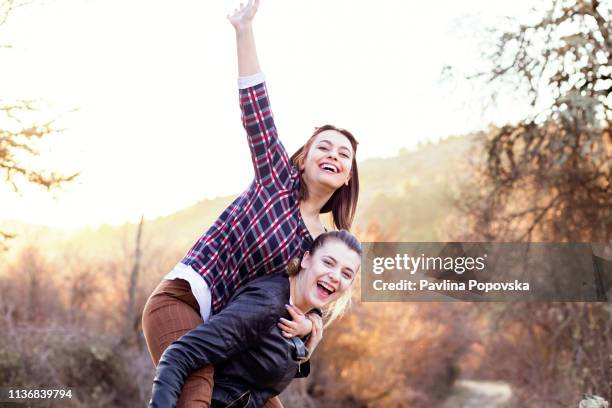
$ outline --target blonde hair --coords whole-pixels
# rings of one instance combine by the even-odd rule
[[[360,256],[362,252],[361,245],[357,239],[349,232],[344,229],[339,231],[332,231],[321,234],[316,238],[311,247],[310,252],[311,255],[315,253],[317,249],[324,245],[326,241],[333,238],[342,242],[350,249],[354,251]],[[325,327],[329,326],[334,320],[341,317],[351,304],[352,294],[352,283],[348,290],[337,299],[325,307],[324,314]],[[290,260],[287,266],[287,272],[290,277],[294,276],[297,278],[302,270],[300,258],[295,257]]]

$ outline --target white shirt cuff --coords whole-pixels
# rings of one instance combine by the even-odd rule
[[[244,89],[263,83],[265,80],[265,75],[261,72],[256,73],[256,74],[248,76],[240,76],[238,80],[238,83],[239,89]]]

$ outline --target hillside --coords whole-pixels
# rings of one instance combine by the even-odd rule
[[[382,231],[390,233],[394,239],[410,241],[441,240],[435,230],[451,209],[455,188],[465,177],[466,159],[473,150],[474,135],[447,138],[437,143],[422,144],[414,151],[402,151],[394,157],[366,160],[359,163],[360,189],[360,198],[355,225],[355,231],[363,230],[372,222],[378,223]],[[64,256],[67,247],[89,258],[105,258],[117,251],[125,251],[131,246],[136,227],[133,223],[117,226],[104,225],[75,231],[5,221],[0,223],[0,229],[16,233],[18,237],[11,241],[11,250],[2,256],[6,259],[23,247],[29,245],[38,245],[49,255]],[[202,201],[168,216],[145,221],[145,244],[157,248],[169,248],[179,253],[186,252],[200,234],[208,227],[235,196],[228,196]]]
[[[422,145],[415,151],[402,151],[396,156],[389,158],[368,160],[360,164],[360,200],[355,227],[362,230],[371,222],[379,222],[383,233],[390,234],[395,240],[410,241],[438,241],[449,239],[436,231],[452,209],[453,205],[452,200],[456,198],[461,185],[466,181],[471,169],[469,163],[477,150],[475,142],[479,135],[449,137],[435,144],[431,143]]]

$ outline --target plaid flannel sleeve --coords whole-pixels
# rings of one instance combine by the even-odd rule
[[[271,109],[265,82],[240,90],[240,103],[242,115],[242,122],[247,134],[250,149],[254,168],[256,181],[263,186],[281,190],[291,189],[292,183],[292,177],[293,169],[287,153],[278,136]]]

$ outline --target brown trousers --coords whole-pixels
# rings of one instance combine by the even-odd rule
[[[181,279],[174,280],[163,280],[156,288],[147,301],[143,311],[142,326],[148,349],[154,363],[156,367],[164,351],[170,344],[187,332],[204,322],[199,313],[199,307],[188,282]],[[212,396],[214,368],[210,365],[199,369],[188,376],[183,386],[177,408],[206,408],[210,407]],[[265,408],[283,408],[277,396],[266,402]]]

